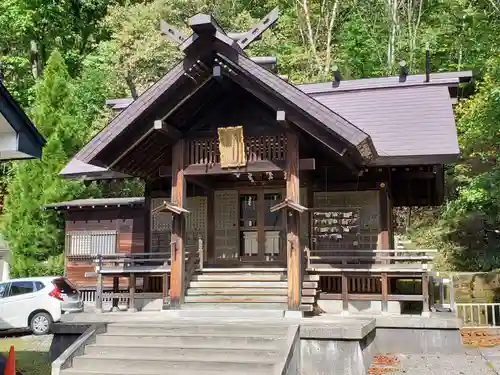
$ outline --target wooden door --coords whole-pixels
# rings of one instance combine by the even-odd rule
[[[240,239],[240,256],[242,261],[254,261],[258,262],[267,261],[281,261],[285,260],[284,248],[284,221],[282,217],[282,212],[271,212],[270,208],[279,203],[284,199],[284,193],[282,189],[274,189],[272,190],[254,190],[240,191],[239,198],[239,217]]]

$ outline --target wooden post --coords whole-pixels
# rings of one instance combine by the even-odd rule
[[[97,311],[102,312],[102,308],[103,288],[103,276],[99,269],[97,273],[96,295],[96,307]]]
[[[381,274],[381,289],[382,295],[381,304],[381,308],[383,313],[387,313],[388,309],[388,281],[387,272],[386,274],[385,272]]]
[[[347,315],[348,311],[349,304],[348,297],[348,279],[345,273],[341,272],[341,287],[342,307],[342,313]]]
[[[380,188],[378,193],[379,195],[379,231],[377,245],[377,249],[382,250],[388,250],[390,247],[389,231],[390,223],[389,224],[390,217],[388,208],[389,208],[386,184],[381,182],[379,186]],[[388,261],[385,261],[381,263],[388,263]]]
[[[294,210],[285,210],[287,233],[287,268],[288,290],[288,310],[300,310],[302,291],[302,250],[300,246],[299,227],[299,213]],[[287,140],[286,182],[286,197],[293,202],[300,203],[299,168],[299,155],[298,140],[296,134],[292,133],[287,133]]]
[[[119,293],[119,277],[113,277],[113,293],[115,294]],[[119,298],[115,297],[113,297],[112,302],[112,311],[117,311],[118,309]]]
[[[170,307],[169,298],[168,300],[169,292],[169,275],[170,274],[166,273],[164,274],[163,275],[163,285],[162,289],[163,295],[163,309],[168,308]]]
[[[98,312],[102,312],[103,284],[103,276],[101,272],[102,270],[103,263],[102,259],[102,255],[98,254],[100,255],[97,255],[97,264],[95,268],[97,274],[96,287],[96,309]]]
[[[137,310],[135,306],[135,302],[136,282],[136,277],[135,273],[131,273],[130,275],[129,282],[129,306],[128,310],[132,312],[138,311]]]
[[[456,311],[455,300],[455,295],[453,279],[453,275],[450,275],[449,280],[448,287],[449,285],[449,302],[451,311],[454,312]]]
[[[428,315],[430,314],[429,303],[429,277],[427,273],[422,274],[422,296],[423,304],[422,315]]]
[[[207,195],[207,211],[206,215],[207,219],[206,245],[205,249],[207,254],[206,259],[209,265],[215,262],[215,201],[215,197],[214,190],[210,190]]]
[[[185,260],[184,235],[185,229],[185,218],[183,214],[173,214],[172,231],[171,242],[173,243],[172,250],[171,281],[171,308],[179,308],[183,301],[183,292]],[[174,146],[172,152],[172,176],[171,199],[171,203],[179,207],[184,208],[185,204],[186,188],[186,184],[184,174],[184,159],[185,155],[184,140],[180,139]]]

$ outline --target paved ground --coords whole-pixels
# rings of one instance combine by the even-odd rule
[[[462,340],[464,344],[464,353],[455,355],[406,355],[400,354],[375,356],[372,366],[367,374],[415,375],[500,375],[500,331],[496,330],[462,329]]]
[[[52,341],[52,335],[37,336],[22,334],[10,334],[12,335],[0,336],[0,353],[6,357],[7,357],[11,345],[15,347],[16,369],[24,375],[49,375],[51,367],[50,364],[49,351]]]

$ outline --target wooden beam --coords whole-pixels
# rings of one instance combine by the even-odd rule
[[[214,67],[213,65],[213,70],[212,75],[216,80],[221,81],[223,77],[222,74],[221,66],[217,65],[215,65]]]
[[[179,130],[172,126],[168,125],[165,121],[161,120],[155,120],[154,125],[154,129],[162,132],[168,136],[169,137],[175,140],[180,140],[178,139],[182,138],[182,134]]]
[[[201,176],[197,177],[198,176],[186,176],[185,174],[186,181],[187,181],[200,187],[208,192],[213,190],[214,188],[207,179],[206,179]]]
[[[279,9],[280,8],[276,7],[263,18],[259,23],[255,25],[247,32],[245,36],[238,40],[238,45],[243,49],[250,45],[254,41],[260,38],[263,32],[273,25],[278,19],[279,15]]]
[[[202,164],[189,164],[184,170],[184,175],[187,176],[213,175],[222,174],[247,173],[272,172],[284,171],[286,168],[286,161],[276,161],[262,160],[260,161],[249,162],[246,166],[239,168],[221,168],[220,164],[218,163],[212,165]],[[309,158],[307,159],[301,159],[298,164],[301,170],[315,170],[315,158]]]
[[[171,40],[176,43],[180,44],[184,42],[187,38],[187,36],[177,29],[163,20],[161,20],[160,23],[160,28],[161,32]]]
[[[285,210],[287,229],[287,262],[288,296],[288,310],[300,310],[302,290],[302,250],[300,246],[299,227],[299,212],[292,210]],[[298,140],[295,133],[287,133],[286,178],[286,199],[298,203],[300,199],[299,168],[299,149]]]
[[[177,215],[173,215],[171,242],[172,251],[171,278],[171,308],[179,308],[183,301],[183,294],[185,259],[184,239],[185,227],[185,218],[183,213]],[[172,149],[172,176],[171,199],[171,203],[178,207],[184,207],[186,194],[186,186],[183,169],[185,153],[184,146],[184,140],[180,139]]]

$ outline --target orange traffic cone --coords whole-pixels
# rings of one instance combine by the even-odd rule
[[[4,375],[16,375],[15,357],[15,353],[14,346],[11,346],[10,349],[7,361],[6,362],[4,371]]]

